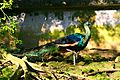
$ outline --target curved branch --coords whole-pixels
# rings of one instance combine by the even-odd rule
[[[95,75],[99,73],[100,74],[104,72],[108,73],[112,73],[118,71],[120,71],[120,69],[109,69],[107,70],[98,71],[90,73],[89,73],[84,76],[88,77],[86,76],[91,76]]]

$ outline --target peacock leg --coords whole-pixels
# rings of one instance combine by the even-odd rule
[[[73,61],[74,65],[76,65],[76,61],[78,56],[77,53],[78,52],[73,51],[74,55],[73,53]]]
[[[77,55],[73,54],[73,64],[76,65],[76,56]]]
[[[68,51],[73,53],[73,64],[76,65],[77,53],[76,52],[69,49],[65,49]]]
[[[74,52],[74,54],[77,54],[75,55],[77,60],[78,56],[78,52]]]

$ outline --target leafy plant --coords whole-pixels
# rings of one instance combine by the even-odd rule
[[[2,72],[3,76],[7,78],[9,78],[13,72],[11,68],[7,68],[7,67],[3,69]]]
[[[21,41],[17,39],[17,34],[19,31],[18,30],[19,26],[18,28],[18,22],[16,22],[16,20],[12,17],[7,15],[4,11],[6,9],[11,9],[11,8],[13,1],[14,0],[8,0],[10,1],[3,0],[2,4],[1,2],[0,5],[1,5],[0,9],[1,13],[2,11],[3,17],[0,17],[0,42],[1,46],[0,47],[8,50],[9,49],[15,48],[16,46],[16,44],[21,43],[23,43]]]

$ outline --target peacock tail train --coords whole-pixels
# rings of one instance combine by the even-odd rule
[[[52,53],[50,54],[54,53],[58,53],[59,51],[58,52],[59,49],[57,45],[53,43],[49,43],[44,45],[31,49],[29,53],[29,51],[24,53],[25,56],[41,56],[47,53]]]

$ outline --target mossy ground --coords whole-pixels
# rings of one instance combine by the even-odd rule
[[[28,71],[31,75],[32,76],[28,79],[35,79],[40,80],[38,79],[49,80],[119,80],[120,78],[120,62],[115,62],[115,58],[114,57],[112,58],[106,58],[102,57],[99,55],[98,54],[93,56],[89,55],[85,55],[87,54],[83,55],[82,54],[81,60],[79,56],[77,63],[75,64],[77,65],[73,65],[71,57],[69,60],[57,61],[56,60],[43,62],[37,62],[33,63],[38,65],[36,66],[39,66],[42,71],[43,69],[43,72],[37,71]],[[9,80],[9,78],[11,78],[16,71],[16,64],[12,64],[12,63],[8,61],[7,63],[3,63],[5,62],[2,60],[0,60],[0,80]],[[21,77],[20,80],[22,79]],[[17,74],[16,76],[18,76]],[[35,77],[32,77],[33,76]]]

